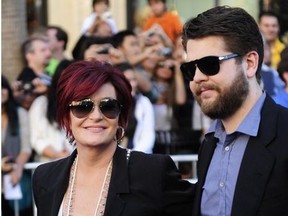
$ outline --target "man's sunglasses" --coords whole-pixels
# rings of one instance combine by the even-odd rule
[[[195,75],[196,69],[196,65],[200,71],[204,74],[208,76],[212,76],[217,74],[218,73],[220,69],[220,65],[221,61],[227,60],[233,58],[239,57],[241,55],[237,54],[233,53],[234,54],[230,54],[223,56],[217,57],[219,56],[207,56],[200,59],[199,59],[185,63],[183,63],[180,67],[181,70],[183,74],[184,78],[192,82]]]
[[[115,99],[109,98],[105,98],[101,100],[100,101],[98,105],[99,111],[106,117],[110,119],[114,119],[118,117],[121,111],[122,105]],[[96,105],[96,104],[93,100],[89,99],[82,99],[84,100],[76,101],[72,101],[69,105],[69,107],[75,117],[79,118],[83,118],[93,111]]]

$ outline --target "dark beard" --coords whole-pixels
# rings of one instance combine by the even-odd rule
[[[219,97],[211,104],[203,104],[201,98],[198,96],[196,96],[196,99],[200,106],[203,113],[207,115],[209,117],[213,119],[225,119],[229,117],[235,113],[241,106],[246,98],[249,92],[249,87],[248,82],[245,78],[243,71],[238,71],[238,75],[234,80],[230,86],[221,91],[216,88],[215,90],[219,92]]]

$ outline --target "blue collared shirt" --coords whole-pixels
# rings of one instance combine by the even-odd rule
[[[225,131],[221,120],[217,120],[212,123],[210,128],[206,134],[215,132],[214,136],[220,140],[217,144],[208,170],[205,182],[203,186],[203,193],[201,203],[201,215],[206,216],[227,216],[231,215],[233,198],[241,162],[250,136],[257,136],[260,122],[260,113],[267,93],[263,93],[256,103],[241,123],[235,132],[228,134]]]

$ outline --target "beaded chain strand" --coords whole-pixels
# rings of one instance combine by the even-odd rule
[[[112,169],[112,160],[111,160],[106,170],[105,176],[101,189],[100,196],[98,200],[97,205],[95,209],[94,216],[103,216],[104,214],[106,203],[108,192],[111,177]],[[73,204],[73,197],[75,193],[75,181],[78,164],[78,155],[77,155],[74,161],[72,166],[71,175],[69,183],[70,187],[69,194],[69,198],[67,206],[67,216],[72,216]],[[99,214],[98,212],[99,210]]]

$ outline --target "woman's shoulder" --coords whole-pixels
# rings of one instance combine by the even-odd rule
[[[54,177],[60,174],[64,171],[67,166],[68,169],[70,162],[68,161],[72,160],[70,158],[71,156],[64,158],[53,161],[41,163],[37,167],[34,172],[34,175],[36,175],[40,177],[44,177],[43,179],[50,176],[54,176]]]
[[[152,167],[154,168],[152,169],[157,169],[155,168],[161,169],[165,167],[173,165],[171,166],[175,167],[173,166],[175,165],[172,159],[169,155],[161,154],[150,154],[138,151],[132,151],[131,154],[131,161],[136,164],[139,164],[139,166]]]
[[[171,161],[173,162],[172,158],[168,155],[162,154],[151,154],[133,150],[124,148],[120,146],[119,146],[117,151],[120,153],[118,153],[119,155],[121,154],[122,156],[125,155],[130,164],[131,161],[144,164],[150,163],[152,164],[156,162],[163,163],[168,162],[166,161]]]

